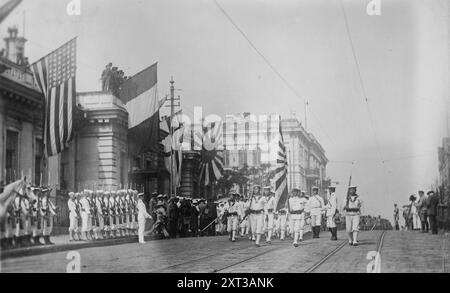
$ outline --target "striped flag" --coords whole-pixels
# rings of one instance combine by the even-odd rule
[[[76,37],[30,66],[33,72],[35,79],[45,98],[44,123],[44,140],[45,150],[47,157],[53,156],[60,153],[67,148],[73,133],[73,121],[76,99],[76,89],[75,85],[76,77]]]
[[[277,211],[285,207],[286,202],[288,198],[287,181],[287,161],[286,150],[285,146],[282,131],[282,127],[281,118],[280,116],[279,123],[279,139],[278,146],[277,159],[275,173],[275,205]]]
[[[159,111],[165,100],[159,101],[157,87],[158,82],[157,67],[157,63],[154,64],[141,71],[123,83],[120,90],[119,97],[124,104],[128,114],[128,125],[129,131],[128,135],[129,141],[129,149],[131,153],[144,153],[150,151],[159,152]]]
[[[170,133],[171,121],[170,117],[160,122],[160,130],[162,137],[163,135],[162,143],[164,147],[164,157],[166,169],[170,172],[171,170],[173,171],[171,175],[172,178],[173,188],[179,187],[181,183],[182,157],[182,145],[184,137],[184,126],[178,120],[178,113],[175,117],[173,127],[173,134],[171,137]],[[172,160],[172,169],[171,166],[171,162]],[[171,160],[171,155],[173,156]]]

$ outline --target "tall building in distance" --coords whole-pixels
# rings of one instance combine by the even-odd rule
[[[226,115],[223,126],[224,146],[224,162],[225,168],[260,167],[267,164],[272,169],[276,164],[279,136],[279,123],[280,115],[276,114],[271,114],[257,115],[249,113],[243,113],[234,115]],[[326,168],[328,161],[322,146],[312,134],[307,132],[297,118],[293,117],[281,120],[284,142],[286,147],[288,164],[288,173],[287,182],[289,191],[296,186],[310,193],[313,186],[319,186],[322,190],[329,186],[330,182],[326,174]]]

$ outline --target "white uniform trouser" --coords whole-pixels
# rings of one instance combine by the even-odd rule
[[[98,226],[96,227],[97,229],[97,231],[103,231],[105,227],[104,224],[104,219],[102,215],[97,215],[98,219]]]
[[[281,214],[279,215],[280,231],[286,231],[286,229],[287,215],[285,214]]]
[[[231,216],[227,217],[227,232],[229,233],[233,231],[237,231],[238,225],[238,216],[236,215]]]
[[[288,219],[288,223],[289,233],[293,233],[294,231],[294,221],[292,215],[293,214],[290,214]]]
[[[77,214],[75,213],[70,213],[69,216],[69,231],[74,231],[75,233],[78,229],[78,225]]]
[[[140,243],[144,242],[144,237],[145,225],[146,219],[144,218],[138,218],[138,238]]]
[[[421,224],[420,217],[418,213],[413,213],[413,229],[419,229],[421,228]]]
[[[291,232],[298,233],[304,230],[305,222],[304,218],[304,214],[303,213],[301,214],[292,214],[290,215],[293,223],[293,231]]]
[[[322,215],[320,214],[311,214],[311,226],[315,227],[316,226],[321,226]]]
[[[42,220],[42,227],[43,235],[46,236],[47,236],[51,235],[53,228],[53,216],[49,214],[48,219],[43,217]]]
[[[327,216],[327,228],[335,228],[336,226],[336,224],[334,220],[334,216]]]
[[[264,213],[259,213],[257,214],[251,214],[251,226],[252,234],[263,234],[264,230]]]
[[[32,233],[33,237],[40,236],[42,232],[42,227],[41,223],[37,223],[40,221],[38,218],[34,218],[31,225]]]
[[[109,219],[110,217],[110,222],[109,229],[110,231],[114,231],[116,228],[116,224],[114,224],[114,222],[116,218],[115,216],[110,216]]]
[[[89,223],[88,223],[90,219],[89,214],[86,212],[81,212],[82,226],[82,232],[88,232],[89,230]]]
[[[274,225],[274,215],[273,213],[269,213],[265,215],[265,229],[263,230],[269,231],[273,231]]]
[[[359,224],[360,216],[358,215],[346,215],[346,231],[349,232],[355,232],[359,231]]]
[[[15,236],[18,237],[26,235],[30,234],[29,233],[29,229],[30,223],[28,217],[26,216],[21,215],[20,219],[21,220],[16,222]],[[21,226],[20,223],[22,223],[22,227],[19,226]]]

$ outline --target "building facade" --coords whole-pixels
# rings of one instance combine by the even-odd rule
[[[224,156],[224,163],[225,167],[230,169],[237,168],[241,168],[245,166],[259,168],[263,166],[268,166],[272,168],[276,165],[276,160],[278,149],[280,116],[278,114],[256,115],[248,113],[233,115],[226,115],[223,127],[224,147],[225,151]],[[288,169],[287,184],[290,191],[293,187],[297,187],[310,193],[313,186],[318,186],[323,190],[328,187],[330,181],[326,175],[326,166],[328,162],[324,149],[312,134],[307,132],[297,118],[294,117],[281,120],[282,125],[283,137],[287,153]]]
[[[18,31],[15,27],[8,30],[9,35],[5,39],[5,46],[0,55],[0,182],[7,184],[25,176],[35,185],[46,181],[43,171],[43,167],[46,163],[44,156],[43,143],[43,104],[44,98],[34,80],[32,72],[28,69],[24,51],[26,39],[18,36]]]

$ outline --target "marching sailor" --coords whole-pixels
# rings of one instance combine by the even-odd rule
[[[287,203],[289,214],[293,222],[294,243],[293,241],[294,247],[298,247],[298,242],[303,240],[303,236],[305,223],[305,213],[307,212],[307,208],[308,200],[304,197],[300,197],[300,190],[297,188],[293,188],[292,195],[289,199]]]
[[[75,193],[73,192],[69,192],[69,199],[67,205],[68,205],[69,215],[69,240],[70,242],[75,240],[74,236],[78,229],[78,221],[77,217],[78,217],[77,205],[75,201]]]
[[[357,236],[359,229],[359,223],[361,212],[362,202],[357,193],[356,192],[357,187],[352,185],[349,189],[349,193],[346,200],[346,204],[344,208],[346,220],[346,230],[348,234],[349,244],[354,246],[358,246]]]
[[[338,207],[337,198],[337,197],[335,193],[336,187],[332,186],[331,185],[328,189],[329,191],[327,203],[325,207],[326,207],[326,211],[327,227],[331,234],[331,240],[337,241],[337,229],[335,221],[335,217],[338,212],[337,205]]]
[[[271,190],[270,186],[266,186],[265,188],[264,186],[264,193],[265,199],[266,201],[264,206],[265,222],[265,227],[267,231],[267,235],[266,242],[267,244],[271,244],[271,239],[273,232],[274,222],[275,200],[273,192],[271,192]]]
[[[224,215],[226,216],[227,220],[227,231],[229,234],[229,239],[233,242],[237,241],[235,239],[238,226],[239,210],[239,206],[236,202],[234,195],[231,195],[224,209]]]
[[[324,208],[324,203],[323,199],[319,194],[319,188],[317,187],[313,187],[312,190],[313,194],[309,200],[309,207],[311,218],[311,225],[313,234],[313,238],[319,238],[320,230],[321,228],[322,212]]]
[[[261,188],[259,185],[255,185],[253,189],[253,193],[252,197],[250,201],[250,214],[251,218],[250,218],[252,234],[252,241],[254,238],[256,246],[261,246],[260,243],[261,235],[263,234],[264,224],[264,208],[266,201],[265,197],[262,196],[261,192]]]
[[[138,239],[140,244],[145,244],[144,237],[145,225],[146,219],[151,219],[151,215],[147,213],[146,207],[143,201],[144,193],[139,193],[138,196],[137,208],[138,212]]]

